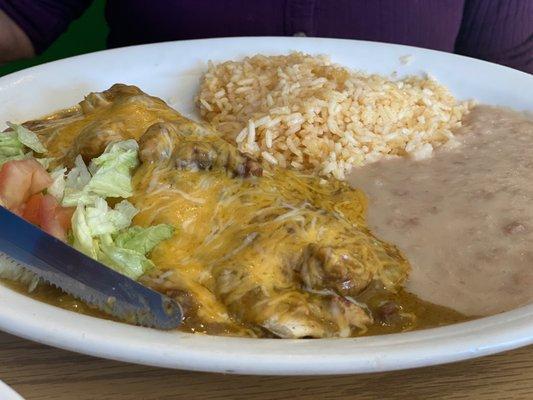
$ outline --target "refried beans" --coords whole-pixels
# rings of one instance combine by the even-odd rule
[[[381,161],[353,170],[349,180],[353,186],[363,189],[369,198],[368,221],[374,233],[383,239],[398,246],[408,258],[413,269],[406,288],[425,300],[452,308],[467,315],[483,316],[505,311],[533,302],[533,120],[525,114],[490,106],[476,106],[455,135],[462,144],[452,149],[439,150],[428,160],[418,161],[402,158]]]

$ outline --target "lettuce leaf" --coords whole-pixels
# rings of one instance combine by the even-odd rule
[[[111,268],[131,278],[136,280],[150,269],[154,267],[154,264],[145,255],[134,250],[122,248],[115,245],[109,235],[105,235],[100,238],[101,242],[99,260]]]
[[[19,141],[25,146],[37,153],[45,153],[46,149],[39,139],[35,133],[21,125],[11,123],[7,122],[6,124],[11,128],[16,135]]]
[[[138,226],[134,226],[126,229],[116,236],[114,241],[117,246],[126,249],[134,250],[143,254],[147,254],[158,244],[162,241],[171,238],[174,232],[174,228],[172,226],[165,224],[158,225],[152,226],[146,228]]]
[[[15,132],[5,132],[0,134],[0,166],[7,162],[7,161],[23,159],[27,157],[24,151],[24,145],[19,141],[17,136]]]
[[[62,206],[68,207],[72,206],[76,206],[79,204],[94,204],[98,196],[90,193],[85,189],[91,179],[91,175],[80,155],[78,155],[75,160],[75,165],[69,172],[66,177],[62,202]]]
[[[101,156],[92,160],[90,164],[89,169],[92,175],[92,179],[87,186],[89,191],[104,197],[114,197],[129,198],[133,193],[131,179],[133,170],[137,167],[139,163],[137,155],[138,151],[138,143],[134,140],[127,140],[110,144]]]
[[[69,190],[78,191],[82,190],[90,181],[91,175],[85,164],[81,155],[78,155],[75,160],[75,165],[68,174],[67,177],[66,186]]]
[[[137,279],[154,265],[145,255],[159,243],[171,237],[174,230],[170,225],[159,225],[147,228],[137,227],[130,227],[133,218],[138,211],[132,204],[124,200],[111,209],[103,198],[97,198],[93,205],[78,204],[72,220],[72,243],[75,248],[93,258],[105,264],[111,268],[133,279]]]
[[[58,202],[61,203],[63,199],[64,195],[65,187],[65,176],[67,169],[65,168],[58,167],[49,174],[53,181],[51,185],[47,189],[47,193],[55,197]]]
[[[36,158],[34,157],[36,161],[37,161],[47,170],[49,170],[52,162],[56,159],[54,158]],[[30,153],[30,157],[33,157],[33,155],[34,154]]]
[[[98,242],[94,239],[90,228],[87,222],[86,214],[84,205],[80,204],[76,209],[73,215],[71,222],[72,229],[73,247],[94,259],[97,259],[98,251]]]
[[[103,198],[97,198],[94,205],[90,205],[78,204],[72,220],[74,239],[79,242],[88,244],[87,236],[92,238],[106,234],[114,234],[130,226],[132,219],[138,211],[132,204],[125,200],[116,205],[114,209],[111,209]],[[80,231],[73,229],[78,223],[80,226]]]
[[[7,125],[13,130],[1,133],[0,134],[0,166],[8,161],[15,160],[19,160],[33,157],[33,152],[26,150],[30,149],[37,153],[42,153],[46,152],[46,149],[40,141],[35,133],[20,125],[14,124],[7,122]],[[47,168],[51,160],[47,158],[36,158],[36,160],[42,163]]]
[[[67,176],[65,187],[65,193],[62,204],[64,206],[75,206],[78,204],[94,204],[97,197],[116,197],[125,198],[129,197],[133,194],[132,181],[131,183],[133,170],[139,163],[137,155],[138,149],[138,144],[134,139],[109,144],[103,154],[92,160],[88,169],[80,155],[76,158],[74,167]]]
[[[15,132],[10,131],[6,132],[0,133],[0,158],[5,158],[22,155],[24,154],[24,146],[19,140]]]
[[[93,237],[105,234],[111,234],[116,233],[123,229],[127,228],[131,224],[132,218],[136,215],[138,211],[132,204],[125,200],[115,206],[115,209],[110,209],[106,201],[102,198],[98,198],[93,206],[86,206],[85,211],[87,224]]]
[[[168,239],[173,235],[174,229],[171,225],[161,224],[145,228],[137,226],[131,227],[126,229],[114,236],[114,240],[106,236],[101,238],[101,261],[112,268],[134,279],[137,279],[155,265],[146,256],[154,247],[162,241]]]

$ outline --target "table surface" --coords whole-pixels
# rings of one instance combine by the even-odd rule
[[[180,399],[197,400],[318,399],[355,399],[359,400],[376,399],[422,399],[426,400],[469,399],[483,400],[490,399],[533,400],[533,346],[505,353],[457,363],[411,370],[362,375],[317,377],[266,377],[214,374],[171,370],[141,366],[99,359],[41,345],[0,332],[0,377],[28,400],[134,400],[153,400]]]

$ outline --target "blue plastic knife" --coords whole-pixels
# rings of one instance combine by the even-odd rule
[[[94,260],[0,206],[0,250],[23,267],[45,281],[59,288],[65,292],[95,307],[128,323],[160,329],[173,329],[181,324],[183,316],[183,311],[179,304],[170,298],[150,289]]]

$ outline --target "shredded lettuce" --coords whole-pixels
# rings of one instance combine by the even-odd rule
[[[111,209],[103,198],[97,198],[94,205],[89,205],[79,204],[73,216],[72,223],[74,243],[79,243],[79,250],[87,254],[96,254],[97,250],[93,248],[94,244],[89,241],[88,238],[94,238],[100,235],[117,233],[121,230],[130,226],[132,219],[138,211],[132,204],[125,200],[116,205],[114,209]]]
[[[6,124],[11,128],[16,135],[19,141],[25,146],[37,153],[45,153],[46,149],[40,141],[38,137],[35,133],[21,125],[11,123],[7,122]]]
[[[78,155],[75,160],[75,165],[69,172],[66,177],[62,201],[62,205],[66,207],[75,206],[79,204],[94,204],[98,196],[90,193],[85,189],[91,179],[91,175],[80,155]]]
[[[117,197],[126,198],[131,196],[133,192],[131,180],[133,170],[137,167],[139,163],[137,155],[138,151],[138,143],[134,140],[127,140],[121,142],[113,143],[109,145],[101,156],[92,160],[89,167],[92,178],[88,185],[88,190],[99,195],[107,197]]]
[[[94,259],[97,259],[98,251],[98,242],[93,239],[92,233],[88,224],[84,205],[80,204],[76,209],[71,220],[72,229],[73,247]]]
[[[93,206],[86,206],[85,212],[86,214],[86,221],[93,236],[116,233],[130,226],[133,217],[137,214],[138,210],[129,202],[125,200],[115,206],[115,209],[110,209],[106,201],[99,197]]]
[[[114,241],[117,246],[126,249],[134,250],[143,254],[147,254],[158,244],[162,241],[168,239],[173,235],[174,229],[171,225],[164,224],[156,225],[145,228],[138,226],[134,226],[124,230],[116,236]]]
[[[158,243],[171,237],[173,233],[173,228],[167,225],[159,225],[147,228],[137,227],[130,227],[133,218],[138,211],[132,204],[124,200],[111,209],[103,198],[98,198],[93,205],[78,204],[72,220],[73,246],[80,251],[105,264],[119,272],[133,279],[137,279],[154,265],[146,256]]]
[[[47,193],[55,197],[58,202],[61,203],[64,195],[65,187],[65,176],[67,169],[65,168],[59,167],[50,172],[50,176],[53,182],[47,189]]]
[[[33,152],[26,150],[30,149],[37,153],[42,153],[46,152],[46,149],[40,141],[35,133],[20,125],[14,124],[7,122],[7,125],[13,130],[6,132],[0,133],[0,166],[8,161],[25,159],[33,157]],[[42,163],[47,169],[51,160],[52,159],[43,158],[36,158],[36,160]]]
[[[126,200],[120,201],[114,208],[110,208],[105,198],[127,198],[133,195],[132,180],[133,169],[138,166],[138,143],[133,140],[111,143],[100,156],[93,159],[87,167],[80,155],[75,160],[75,165],[64,178],[65,169],[56,169],[52,174],[54,182],[48,191],[61,201],[63,206],[77,206],[72,219],[72,243],[75,248],[121,273],[136,280],[154,265],[146,256],[158,243],[171,237],[174,230],[170,225],[159,225],[146,228],[130,226],[138,210]]]
[[[101,245],[100,248],[99,260],[111,268],[133,279],[137,279],[154,266],[154,264],[143,254],[134,250],[118,247],[112,240],[109,235],[105,235],[100,238]]]
[[[52,162],[56,159],[54,158],[35,158],[35,160],[39,162],[46,170],[49,170]],[[29,155],[33,157],[33,154]]]
[[[0,166],[4,164],[5,162],[13,160],[18,160],[27,158],[27,154],[23,153],[25,149],[23,144],[19,141],[17,136],[15,132],[5,132],[0,134]]]
[[[24,155],[24,145],[20,141],[17,136],[15,132],[8,132],[0,133],[0,158],[8,158],[10,157]]]
[[[145,228],[137,226],[131,227],[126,229],[114,236],[114,240],[107,236],[101,240],[102,261],[112,268],[136,280],[154,265],[146,256],[156,245],[163,241],[168,239],[173,235],[174,229],[171,225],[161,224]]]
[[[92,160],[88,169],[80,156],[76,157],[75,167],[68,173],[65,188],[65,193],[62,206],[75,206],[78,204],[93,204],[97,197],[116,197],[125,198],[130,197],[133,193],[131,180],[133,170],[139,163],[137,155],[138,149],[138,143],[134,140],[126,140],[108,145],[103,154]]]
[[[81,155],[78,155],[75,160],[75,166],[72,168],[67,177],[66,186],[67,189],[75,191],[79,191],[83,189],[89,182],[91,178],[89,171],[86,166]]]

